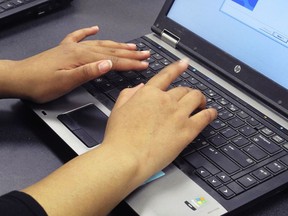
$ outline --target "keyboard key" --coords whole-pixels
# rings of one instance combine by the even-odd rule
[[[248,136],[249,136],[256,133],[257,131],[253,128],[249,126],[245,126],[241,128],[240,127],[239,132],[241,132],[243,135]]]
[[[278,135],[273,136],[272,138],[275,142],[279,144],[285,141],[284,140],[284,139]]]
[[[190,78],[190,74],[188,72],[184,71],[180,76],[184,79],[186,79]]]
[[[243,111],[238,112],[237,114],[240,118],[245,119],[249,117],[249,115]]]
[[[247,175],[243,177],[241,177],[241,178],[237,180],[240,184],[246,188],[252,187],[253,186],[257,184],[257,181],[252,176],[248,175]]]
[[[196,86],[199,90],[203,91],[208,88],[206,87],[208,86],[203,85],[205,84],[199,83],[201,84],[197,84],[197,86]]]
[[[287,166],[288,166],[288,155],[287,155],[283,157],[279,159],[279,160]]]
[[[197,152],[193,153],[184,157],[185,160],[192,165],[195,169],[202,167],[206,169],[207,171],[213,175],[214,175],[220,172],[220,170],[205,158],[202,156]]]
[[[142,75],[147,79],[149,79],[155,75],[154,71],[153,73],[152,70],[146,70],[142,72],[141,71],[141,75]]]
[[[226,124],[220,120],[217,119],[211,123],[210,126],[211,126],[216,130],[220,129],[226,126]]]
[[[221,148],[222,151],[229,156],[239,164],[243,167],[245,167],[249,166],[254,163],[254,161],[244,153],[242,151],[230,144]]]
[[[237,128],[245,124],[243,121],[236,117],[232,119],[227,122],[228,124],[235,128]]]
[[[222,186],[222,184],[219,179],[218,179],[214,176],[210,177],[208,180],[207,178],[207,181],[212,187],[216,188],[220,186],[221,184]]]
[[[206,139],[201,136],[198,136],[197,138],[193,140],[191,144],[189,145],[191,148],[196,150],[197,148],[197,150],[204,147],[208,145],[208,143]]]
[[[176,87],[190,87],[190,86],[189,82],[185,81],[186,80],[182,80],[180,81],[172,84]]]
[[[161,55],[157,53],[153,55],[153,58],[157,59],[155,60],[159,60],[163,59],[163,55],[162,57]]]
[[[283,165],[278,162],[274,162],[269,164],[265,167],[275,174],[279,173],[280,172],[285,170],[286,169]]]
[[[235,112],[239,110],[240,109],[236,106],[232,104],[228,104],[230,105],[227,105],[227,109],[231,110],[229,111]]]
[[[224,98],[222,98],[218,100],[219,103],[224,106],[228,105],[230,103]]]
[[[252,144],[248,146],[243,149],[246,152],[252,157],[257,160],[262,160],[262,159],[267,157],[269,155],[255,145],[253,144]]]
[[[233,137],[237,135],[237,132],[231,128],[229,127],[228,127],[220,131],[220,132],[224,137],[228,139],[229,138]]]
[[[193,77],[190,77],[186,80],[193,85],[199,84],[197,83],[200,82]]]
[[[260,131],[262,132],[266,135],[269,136],[273,134],[274,134],[273,131],[266,127],[267,128],[264,128]]]
[[[272,176],[270,172],[263,168],[261,168],[257,170],[252,173],[254,177],[255,176],[258,180],[262,181]]]
[[[11,0],[11,2],[15,5],[19,5],[24,4],[24,0]]]
[[[219,178],[221,181],[221,182],[226,183],[230,181],[231,181],[231,179],[228,175],[223,172],[220,173],[216,175],[218,179]]]
[[[282,150],[279,146],[267,138],[262,135],[263,134],[259,134],[255,136],[250,139],[257,144],[262,148],[271,154],[273,154],[281,150]]]
[[[209,104],[208,103],[207,108],[213,108],[217,110],[218,111],[222,109],[223,107],[217,103],[215,102],[213,102]]]
[[[237,165],[220,152],[212,147],[207,147],[203,149],[202,148],[201,152],[210,159],[216,164],[223,169],[226,173],[231,174],[240,170],[239,166]]]
[[[209,139],[210,143],[211,143],[216,147],[218,147],[226,143],[227,141],[224,137],[220,135],[217,135]]]
[[[126,77],[128,79],[133,79],[139,76],[139,74],[133,71],[128,71],[123,73],[122,72],[122,76]]]
[[[230,112],[226,110],[221,110],[219,111],[218,112],[218,117],[222,120],[226,120],[231,118],[235,115]]]
[[[246,120],[247,122],[248,123],[252,126],[254,127],[260,124],[255,118],[251,117]]]
[[[237,195],[243,192],[244,192],[244,190],[239,184],[235,182],[232,182],[230,183],[226,186],[230,189]]]
[[[201,135],[206,138],[208,138],[215,135],[216,133],[214,129],[210,126],[207,126],[203,131],[202,129]]]
[[[210,89],[206,89],[204,92],[208,97],[213,98],[215,99],[220,97],[217,93]]]
[[[223,196],[224,196],[224,198],[228,199],[233,197],[235,195],[233,191],[229,188],[226,186],[224,186],[219,189],[218,190],[219,193]]]
[[[249,143],[249,140],[243,137],[243,136],[239,136],[237,137],[232,139],[232,142],[238,146],[239,147],[241,147]]]
[[[165,67],[161,64],[157,62],[150,64],[149,68],[150,67],[153,71],[158,71],[164,68]]]
[[[163,59],[160,61],[163,65],[167,66],[172,63],[170,61],[166,59]]]
[[[14,4],[9,2],[4,2],[6,3],[2,3],[0,6],[1,7],[6,10],[8,10],[14,7]]]
[[[211,175],[205,168],[201,167],[202,168],[198,168],[196,171],[198,175],[200,175],[201,178],[205,178]]]

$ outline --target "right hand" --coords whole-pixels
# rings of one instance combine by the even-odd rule
[[[166,89],[174,79],[182,73],[187,67],[187,63],[181,61],[173,64],[167,67],[154,77],[145,85],[140,85],[132,89],[126,89],[122,91],[113,109],[109,119],[103,143],[103,146],[110,146],[114,151],[134,157],[138,167],[138,177],[140,182],[145,180],[171,163],[190,142],[210,123],[216,118],[217,114],[216,109],[205,109],[206,100],[203,94],[199,91],[184,87],[179,87],[166,91]],[[191,116],[194,111],[202,110]]]

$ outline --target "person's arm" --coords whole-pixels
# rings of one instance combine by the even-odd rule
[[[29,58],[18,61],[4,60],[0,60],[0,98],[10,98],[12,97],[26,99],[41,103],[49,101],[62,96],[76,87],[88,81],[96,78],[112,69],[123,70],[132,70],[130,69],[141,70],[147,68],[148,64],[145,60],[150,56],[149,51],[136,51],[136,45],[132,44],[118,43],[113,41],[91,40],[83,40],[87,37],[95,34],[99,31],[99,27],[93,27],[78,30],[70,34],[56,47]]]
[[[182,87],[165,91],[169,84],[187,68],[187,64],[183,62],[176,62],[165,69],[153,78],[145,85],[140,85],[132,89],[126,89],[121,92],[109,119],[103,143],[98,147],[72,160],[41,181],[23,190],[26,193],[31,195],[42,205],[49,215],[107,215],[119,202],[151,176],[165,167],[174,160],[177,156],[199,133],[205,127],[216,118],[217,112],[213,109],[205,109],[206,99],[200,91]],[[192,116],[192,112],[199,109],[203,109]]]

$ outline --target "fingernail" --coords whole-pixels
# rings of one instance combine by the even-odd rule
[[[136,44],[131,43],[127,43],[127,46],[132,47],[130,48],[136,49]]]
[[[99,30],[99,26],[92,26],[91,28],[98,30]]]
[[[146,67],[150,66],[149,65],[149,62],[145,61],[141,61],[141,64]]]
[[[102,74],[108,72],[110,69],[111,71],[112,65],[112,61],[110,60],[103,60],[103,61],[99,63],[98,68],[100,73]]]
[[[141,51],[141,53],[149,55],[147,54],[150,54],[150,51],[148,50],[144,50],[146,51]]]
[[[182,59],[178,62],[188,64],[189,63],[189,59],[188,58],[184,58]]]

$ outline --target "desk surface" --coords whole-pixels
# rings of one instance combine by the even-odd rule
[[[79,0],[74,0],[71,6],[62,11],[58,12],[0,31],[0,59],[21,59],[35,54],[57,45],[65,35],[77,29],[95,25],[100,25],[101,32],[93,38],[102,39],[110,39],[118,41],[127,41],[150,32],[150,28],[163,4],[165,0],[148,0],[144,1],[140,0],[123,0],[119,1],[111,0],[87,0],[83,1]],[[2,99],[0,102],[0,195],[15,189],[20,189],[34,183],[44,177],[70,159],[75,155],[63,142],[20,101],[16,99]],[[271,215],[287,215],[288,209],[288,191],[284,191],[277,195],[256,205],[242,213],[250,216]],[[127,207],[120,206],[114,213],[117,214],[117,211],[122,211],[121,215],[127,215],[128,211]]]

